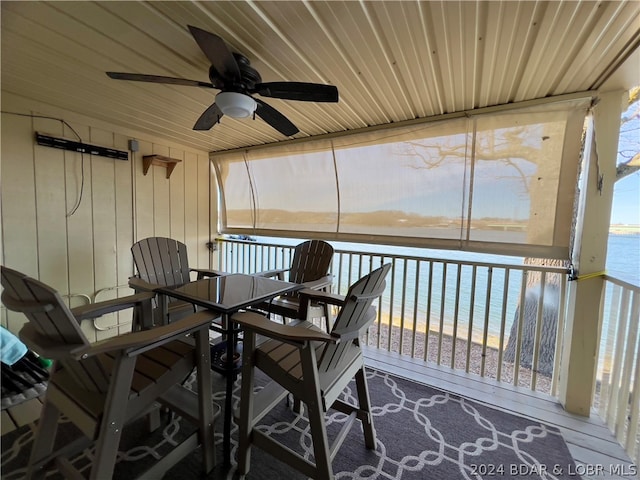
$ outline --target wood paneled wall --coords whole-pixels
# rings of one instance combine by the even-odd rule
[[[207,153],[188,150],[161,140],[141,137],[133,132],[118,131],[95,120],[80,118],[67,112],[35,107],[15,97],[7,99],[3,93],[1,125],[1,159],[0,168],[1,192],[2,264],[21,271],[51,285],[70,300],[70,306],[113,298],[131,293],[126,284],[134,269],[130,248],[136,240],[150,236],[168,236],[187,244],[191,267],[210,268],[213,260],[206,244],[215,233],[216,207],[215,183]],[[84,142],[127,151],[130,138],[139,141],[139,152],[129,152],[129,162],[40,146],[35,143],[35,131],[73,139],[80,137]],[[152,165],[147,175],[143,175],[142,156],[160,154],[181,160],[167,180],[165,167]],[[9,312],[2,306],[1,324],[16,334],[25,320],[23,316]],[[83,330],[94,340],[128,329],[128,325],[103,331],[83,325]],[[113,314],[99,319],[96,323],[102,328],[128,320],[125,314],[120,320]],[[49,116],[65,120],[69,126],[58,120],[9,114],[8,111],[24,114]]]

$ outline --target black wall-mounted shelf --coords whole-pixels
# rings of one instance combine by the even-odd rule
[[[128,152],[105,147],[88,144],[68,139],[57,137],[42,133],[36,131],[36,141],[38,145],[51,147],[71,151],[106,157],[126,161],[128,160]]]

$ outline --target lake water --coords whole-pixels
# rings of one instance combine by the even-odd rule
[[[433,263],[431,282],[431,304],[427,304],[429,281],[428,265],[424,264],[416,276],[416,262],[397,263],[394,281],[395,289],[393,295],[388,291],[382,299],[383,322],[399,321],[402,316],[405,320],[405,326],[411,328],[414,317],[419,330],[424,330],[429,310],[430,328],[440,328],[440,321],[445,332],[451,332],[455,318],[459,335],[466,335],[470,327],[476,340],[481,338],[486,328],[492,343],[496,343],[501,334],[507,337],[518,307],[522,277],[519,271],[511,270],[505,286],[505,269],[493,268],[490,288],[488,288],[489,276],[487,267],[478,267],[475,278],[475,297],[471,299],[472,285],[472,266],[462,266],[459,272],[455,265],[450,265],[445,269],[442,263]],[[380,246],[351,243],[332,242],[335,249],[377,253],[382,253],[438,259],[502,264],[521,265],[523,258],[454,251],[384,246],[383,253]],[[609,235],[606,269],[608,274],[635,285],[640,285],[640,235]],[[340,287],[340,293],[344,294],[348,285],[357,279],[359,257],[353,257],[351,261],[352,278],[347,277],[349,259],[344,257],[342,275],[334,263],[333,272],[337,277],[334,288]],[[258,237],[259,242],[295,245],[301,241],[296,239],[277,239]],[[545,289],[545,306],[559,301],[553,290]],[[363,272],[368,266],[369,258],[363,257],[363,265]],[[506,311],[502,311],[503,299],[506,295]],[[405,278],[407,279],[405,291],[400,290]],[[456,293],[456,285],[459,280],[461,288]],[[486,301],[488,296],[490,301],[487,309]]]
[[[630,283],[636,286],[640,286],[640,235],[609,235],[608,248],[606,264],[606,270],[609,275],[620,279]]]

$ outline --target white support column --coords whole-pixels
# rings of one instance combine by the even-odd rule
[[[560,377],[560,401],[566,411],[589,417],[594,387],[601,325],[599,317],[601,295],[604,282],[602,276],[580,279],[591,274],[597,274],[605,270],[607,245],[614,185],[616,177],[616,164],[621,116],[625,92],[617,91],[600,95],[600,102],[594,108],[595,137],[587,140],[585,147],[586,162],[577,222],[576,242],[573,258],[579,279],[569,283],[567,322],[564,340]]]

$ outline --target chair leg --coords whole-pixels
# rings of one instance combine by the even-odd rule
[[[292,411],[298,415],[301,415],[303,412],[303,408],[302,401],[294,396],[293,401]],[[288,401],[288,396],[287,399]]]
[[[371,413],[370,399],[364,366],[362,366],[357,372],[355,376],[359,407],[360,411],[365,414],[366,418],[362,418],[362,423],[365,440],[365,446],[369,449],[376,449],[376,434]]]
[[[317,475],[316,479],[333,479],[331,460],[329,454],[329,446],[325,423],[324,412],[319,402],[311,401],[307,406],[310,427],[313,444],[313,448]],[[319,393],[315,393],[318,398],[320,398]]]
[[[239,475],[245,475],[250,471],[251,443],[251,434],[253,427],[253,411],[254,397],[253,393],[254,385],[253,353],[255,349],[255,333],[251,331],[246,331],[244,339],[242,374],[240,414],[238,433],[238,451],[237,466]]]
[[[158,405],[154,405],[147,415],[148,429],[150,433],[160,428],[161,422],[161,418],[160,411],[162,407]]]
[[[45,473],[44,465],[37,464],[51,454],[53,450],[60,414],[58,408],[45,398],[38,424],[33,447],[30,456],[29,465],[25,479],[34,479],[43,478]]]
[[[128,396],[135,367],[136,357],[119,356],[113,366],[114,376],[107,395],[103,417],[101,422],[99,436],[96,443],[94,460],[89,479],[112,478],[119,444],[126,417],[126,404],[116,402],[118,398],[123,403]]]
[[[329,451],[329,444],[326,429],[323,406],[320,392],[315,350],[311,342],[308,342],[303,348],[301,352],[302,367],[304,382],[307,385],[305,399],[313,444],[317,479],[326,480],[333,479],[333,475]]]
[[[198,404],[200,423],[199,425],[201,446],[203,458],[203,469],[206,474],[210,473],[215,465],[214,429],[213,408],[211,397],[211,368],[210,353],[208,331],[208,327],[196,332],[195,336],[196,340],[197,372],[198,396]]]

